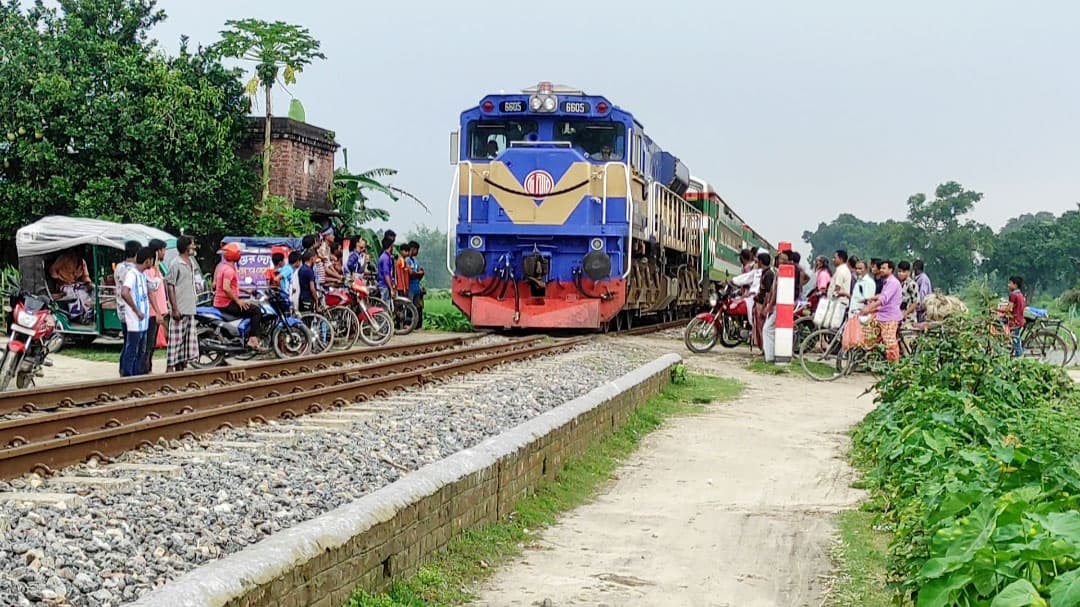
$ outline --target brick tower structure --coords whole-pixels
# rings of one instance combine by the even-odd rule
[[[329,194],[332,183],[336,151],[340,146],[335,140],[334,132],[286,117],[273,117],[271,124],[271,159],[270,194],[288,198],[296,208],[305,209],[320,215],[330,211]],[[263,150],[265,117],[249,117],[249,136],[240,154],[246,158],[261,157]]]

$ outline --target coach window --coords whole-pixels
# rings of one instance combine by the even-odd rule
[[[580,120],[557,121],[554,126],[554,140],[558,141],[569,142],[573,148],[585,155],[594,162],[621,161],[625,159],[625,126],[619,123],[611,122],[600,122]]]
[[[537,122],[529,120],[521,121],[493,121],[471,122],[468,127],[470,157],[475,160],[490,160],[510,147],[511,142],[535,139],[538,132]]]

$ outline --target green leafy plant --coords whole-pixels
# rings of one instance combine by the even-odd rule
[[[399,187],[383,183],[382,178],[396,175],[398,171],[388,168],[377,168],[354,174],[349,172],[347,166],[347,151],[344,152],[346,167],[335,170],[331,191],[331,200],[334,207],[338,212],[346,230],[351,234],[363,238],[367,243],[370,251],[380,251],[380,235],[366,225],[374,221],[388,221],[391,215],[387,210],[369,206],[369,193],[380,193],[396,203],[403,197],[414,201],[430,214],[428,208],[419,198]]]
[[[263,208],[255,219],[253,229],[253,236],[276,236],[314,233],[317,229],[308,212],[294,207],[287,198],[276,196],[271,196],[264,200]]]
[[[18,268],[11,266],[3,266],[0,270],[0,297],[6,299],[14,295],[19,291],[21,283],[21,273]]]
[[[687,377],[687,369],[685,365],[680,362],[672,367],[671,372],[671,381],[675,384],[680,384],[686,381]]]
[[[924,337],[917,353],[894,366],[876,386],[879,405],[860,425],[853,436],[853,460],[866,471],[863,485],[872,491],[883,522],[894,533],[889,555],[890,581],[903,599],[913,601],[918,607],[1030,605],[1078,605],[1080,599],[1080,428],[1075,414],[1080,403],[1072,380],[1060,369],[1009,355],[1007,339],[990,335],[983,320],[953,319],[942,335]]]

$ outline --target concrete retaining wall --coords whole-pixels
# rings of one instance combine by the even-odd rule
[[[383,488],[321,516],[278,533],[246,549],[199,568],[131,603],[140,607],[341,607],[358,585],[373,592],[387,589],[392,581],[413,574],[425,559],[443,547],[464,529],[496,522],[512,513],[514,505],[542,480],[551,480],[567,459],[580,453],[621,425],[635,409],[670,383],[670,369],[682,359],[670,353],[580,397],[478,445],[420,469]]]

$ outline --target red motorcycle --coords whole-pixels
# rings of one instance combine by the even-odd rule
[[[59,349],[63,341],[63,336],[56,332],[56,319],[49,306],[50,301],[23,291],[12,297],[8,307],[11,311],[12,320],[9,337],[0,366],[0,391],[7,391],[13,378],[18,389],[34,387],[34,378],[40,375],[42,366],[51,366],[51,362],[47,360],[49,353]]]
[[[328,292],[325,298],[326,303],[332,311],[334,307],[343,307],[350,310],[358,323],[357,331],[359,339],[369,346],[380,346],[388,342],[394,334],[394,326],[393,319],[389,312],[377,305],[372,305],[373,296],[371,287],[362,279],[357,278],[351,284],[349,289],[335,289]]]
[[[687,326],[684,333],[684,341],[690,352],[703,353],[712,349],[718,341],[725,347],[733,348],[750,341],[752,332],[746,299],[739,288],[728,283],[723,287],[718,287],[717,292],[709,297],[710,311],[697,315]]]

